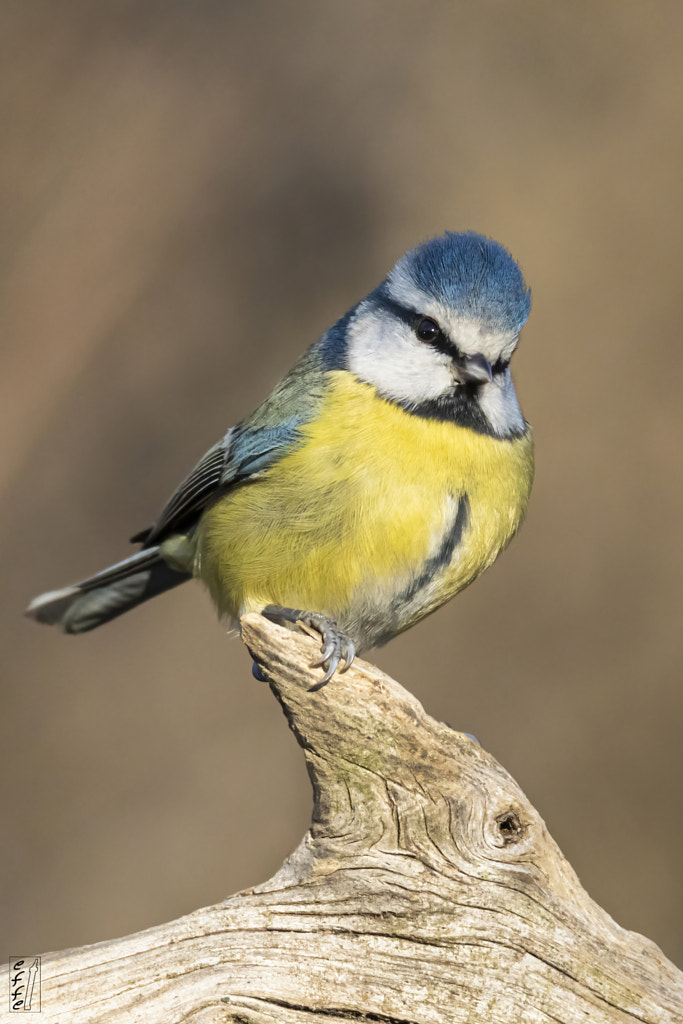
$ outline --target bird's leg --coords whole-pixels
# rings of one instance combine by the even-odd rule
[[[344,664],[339,671],[343,673],[351,667],[355,657],[355,645],[352,639],[342,632],[334,621],[323,614],[288,608],[276,605],[269,605],[263,609],[262,614],[270,620],[281,623],[285,622],[298,623],[316,631],[322,638],[322,651],[320,659],[312,663],[312,667],[325,667],[325,674],[320,682],[309,688],[310,692],[317,691],[329,682],[343,660]]]

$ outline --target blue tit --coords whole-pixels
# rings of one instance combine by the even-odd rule
[[[153,526],[132,538],[143,546],[139,552],[81,583],[35,598],[27,612],[38,621],[58,625],[68,634],[88,631],[194,576],[204,582],[220,614],[234,620],[251,611],[285,623],[303,622],[321,635],[322,684],[352,663],[355,653],[380,645],[424,618],[474,581],[511,541],[523,518],[532,485],[534,467],[532,434],[519,406],[509,364],[530,309],[530,294],[517,263],[500,244],[474,232],[444,234],[414,248],[401,258],[385,279],[311,346],[253,414],[233,428],[211,448],[173,494]]]

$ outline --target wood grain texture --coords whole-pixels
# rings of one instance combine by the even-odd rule
[[[307,690],[321,673],[308,667],[318,647],[313,640],[249,615],[242,621],[243,639],[266,673],[305,756],[314,792],[313,824],[299,846],[270,881],[173,922],[127,937],[43,957],[41,1022],[48,1024],[175,1022],[252,1024],[372,1021],[387,1024],[510,1024],[514,1022],[641,1022],[667,1024],[683,1021],[683,976],[650,940],[621,928],[591,900],[516,782],[476,742],[429,717],[414,697],[373,666],[360,662],[316,694]]]

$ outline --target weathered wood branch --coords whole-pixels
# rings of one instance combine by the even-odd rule
[[[429,717],[409,693],[371,665],[360,663],[316,694],[306,688],[318,677],[307,667],[318,647],[308,638],[249,615],[242,623],[245,643],[272,680],[271,686],[306,757],[314,792],[313,824],[297,849],[271,881],[176,921],[124,938],[43,957],[42,1023],[121,1022],[254,1024],[371,1021],[398,1024],[571,1022],[672,1024],[683,1021],[683,975],[645,938],[622,929],[588,897],[539,816],[505,769],[472,740]]]

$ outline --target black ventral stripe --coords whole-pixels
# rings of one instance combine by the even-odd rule
[[[458,496],[458,501],[456,513],[452,523],[443,538],[437,553],[425,561],[421,572],[392,602],[392,609],[398,610],[407,602],[411,601],[421,590],[432,582],[438,575],[440,570],[446,567],[451,561],[455,550],[461,542],[470,517],[470,503],[467,493]]]

